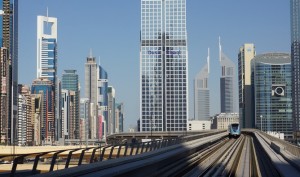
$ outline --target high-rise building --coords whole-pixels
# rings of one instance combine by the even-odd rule
[[[18,87],[18,0],[0,0],[0,30],[2,31],[0,34],[0,47],[4,47],[1,50],[1,66],[2,70],[0,80],[0,84],[2,89],[0,99],[1,99],[0,122],[0,130],[1,142],[7,144],[11,144],[16,143],[17,139],[16,130],[18,111],[18,95],[17,91]],[[2,57],[4,50],[8,50],[7,54],[3,54],[8,57]]]
[[[209,48],[208,51],[207,63],[201,70],[197,75],[194,82],[194,119],[197,120],[209,120],[210,116],[210,95],[208,86],[209,68]]]
[[[93,112],[89,112],[92,117],[88,118],[90,119],[89,125],[90,135],[92,139],[96,138],[97,131],[96,126],[96,116],[98,115],[98,111],[97,104],[98,103],[97,99],[97,91],[98,73],[98,69],[96,61],[96,58],[91,55],[93,54],[90,54],[89,58],[88,56],[85,65],[85,97],[90,100],[91,105],[92,104],[90,108]]]
[[[219,38],[219,57],[221,68],[220,88],[221,108],[221,113],[233,113],[234,111],[234,92],[235,72],[235,65],[222,51],[220,40]]]
[[[31,95],[29,86],[19,84],[18,91],[19,92],[18,97],[18,110],[17,129],[18,145],[32,145],[33,139],[33,124],[31,115]]]
[[[55,140],[55,115],[54,117],[55,113],[54,107],[55,101],[54,86],[53,82],[45,78],[38,78],[40,79],[35,79],[32,84],[31,93],[34,94],[42,94],[42,101],[43,113],[40,122],[41,120],[41,141],[45,144],[52,144]]]
[[[290,0],[290,4],[291,32],[291,56],[292,78],[292,95],[293,117],[293,123],[294,139],[298,145],[299,143],[300,145],[300,81],[299,83],[300,77],[300,73],[299,75],[300,67],[300,0]]]
[[[255,95],[252,95],[251,84],[251,61],[255,56],[255,49],[254,44],[247,43],[242,46],[241,46],[239,51],[238,58],[238,71],[239,103],[239,112],[240,124],[242,128],[254,128],[255,123],[254,120],[253,110],[252,103],[252,97]]]
[[[43,98],[43,94],[31,94],[31,117],[33,121],[32,120],[33,126],[33,140],[32,145],[41,145],[41,127],[42,119],[44,116]]]
[[[89,124],[90,126],[90,104],[89,99],[85,98],[80,98],[80,119],[84,124],[84,128],[82,127],[81,135],[81,139],[85,139],[86,140],[91,139]]]
[[[268,53],[266,54],[258,55],[252,59],[251,63],[252,69],[252,79],[251,84],[253,88],[254,96],[254,105],[255,127],[264,131],[270,132],[284,133],[284,139],[291,141],[293,137],[292,124],[293,124],[292,115],[292,90],[291,83],[292,85],[291,72],[291,59],[289,54],[285,53]]]
[[[76,75],[76,70],[65,70],[62,76],[62,89],[63,89],[76,92],[75,93],[74,98],[75,116],[74,114],[75,126],[75,132],[74,137],[75,139],[79,139],[79,127],[80,123],[79,114],[80,93],[79,86],[79,78],[77,73]]]
[[[141,21],[140,54],[140,129],[142,132],[149,131],[184,131],[187,129],[188,109],[188,51],[187,42],[186,19],[186,0],[141,0]]]
[[[56,127],[54,135],[56,142],[60,136],[58,132],[59,125],[56,125],[60,116],[61,112],[61,108],[59,100],[60,100],[60,92],[59,81],[57,77],[57,18],[53,17],[50,17],[46,16],[37,16],[37,78],[43,78],[47,79],[53,83],[54,105],[54,110],[53,115],[55,122],[54,128]]]
[[[79,108],[76,107],[76,92],[74,91],[64,89],[63,88],[61,93],[62,95],[62,135],[64,139],[79,139],[79,121],[78,124],[78,129],[76,129],[76,113],[77,113]],[[78,133],[78,137],[76,137],[77,135]]]
[[[116,133],[124,132],[124,104],[122,103],[116,103],[115,107],[116,109],[115,113],[116,119]]]
[[[112,86],[108,86],[108,92],[107,90],[108,98],[108,109],[107,107],[108,111],[108,134],[112,134],[116,133],[116,127],[117,129],[116,124],[117,122],[115,116],[115,90]]]
[[[98,91],[97,94],[98,101],[97,99],[98,113],[98,117],[96,120],[98,126],[97,127],[97,131],[98,133],[97,138],[99,138],[107,135],[108,129],[108,75],[107,73],[101,65],[99,65],[98,70],[98,74],[97,91]]]

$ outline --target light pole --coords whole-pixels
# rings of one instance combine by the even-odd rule
[[[261,127],[261,131],[263,131],[262,128],[262,120],[263,116],[261,115],[260,115]]]

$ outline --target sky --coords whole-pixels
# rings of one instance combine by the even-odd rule
[[[125,106],[125,132],[130,127],[136,126],[136,122],[139,118],[139,77],[140,21],[140,0],[19,0],[19,84],[31,85],[36,76],[37,50],[37,15],[47,15],[47,7],[49,17],[56,17],[58,21],[58,77],[61,78],[64,69],[74,69],[78,72],[81,88],[81,97],[84,97],[84,65],[91,49],[94,57],[97,57],[97,61],[108,73],[108,84],[114,87],[116,91],[116,102],[123,102]],[[210,71],[209,82],[211,107],[210,112],[212,116],[220,112],[220,88],[219,83],[221,67],[218,58],[219,53],[218,49],[219,35],[221,39],[222,51],[237,65],[237,57],[240,47],[245,43],[254,43],[257,54],[272,52],[285,52],[290,53],[290,31],[289,0],[187,0],[187,10],[188,57],[189,91],[189,118],[193,118],[194,114],[193,101],[193,81],[196,75],[206,63],[207,48],[210,47]],[[237,87],[235,87],[236,99],[235,111],[238,111]]]

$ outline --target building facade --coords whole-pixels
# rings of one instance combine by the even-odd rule
[[[97,129],[98,135],[97,133],[97,138],[106,137],[106,136],[108,132],[108,75],[107,73],[102,66],[99,65],[98,70],[98,74],[97,91],[97,98],[98,116],[96,120],[97,124]]]
[[[209,120],[189,120],[188,123],[188,131],[195,131],[210,130],[211,128],[211,121]]]
[[[234,111],[234,93],[235,71],[235,65],[222,51],[220,40],[219,38],[219,57],[221,68],[220,88],[221,108],[221,113],[233,113]]]
[[[194,119],[197,120],[209,120],[210,116],[210,94],[208,86],[209,70],[209,48],[208,51],[207,63],[201,70],[197,75],[194,82]]]
[[[186,19],[186,0],[141,0],[141,18],[140,63],[140,129],[142,132],[149,131],[186,131],[187,127],[188,109],[188,51],[187,42]]]
[[[218,114],[212,117],[212,120],[211,129],[225,130],[228,129],[228,126],[233,123],[239,123],[239,114],[237,113],[222,113]]]
[[[55,140],[55,128],[56,130],[55,123],[55,111],[54,107],[55,101],[54,86],[53,82],[45,78],[38,78],[40,79],[35,79],[32,84],[31,90],[31,94],[41,94],[42,96],[43,117],[41,117],[41,140],[43,144],[52,144]]]
[[[257,55],[252,61],[252,83],[254,94],[254,103],[255,123],[255,127],[263,131],[269,131],[273,132],[284,133],[285,140],[291,141],[293,137],[292,124],[293,124],[292,113],[292,104],[291,61],[290,55],[285,53],[266,53],[268,54]]]
[[[16,130],[17,124],[18,108],[17,104],[18,104],[18,48],[18,0],[0,0],[0,27],[1,31],[0,36],[0,41],[1,52],[1,70],[2,68],[0,79],[1,90],[0,95],[1,108],[0,119],[0,139],[1,143],[9,144],[13,144],[17,142],[17,135]]]
[[[91,104],[90,109],[94,112],[90,112],[90,117],[89,126],[90,136],[92,139],[96,139],[97,137],[96,121],[96,117],[98,114],[98,110],[97,106],[98,100],[97,88],[98,76],[98,67],[96,62],[96,58],[94,57],[90,54],[90,55],[91,56],[87,57],[85,65],[85,97],[89,99]]]
[[[254,44],[247,43],[243,45],[240,48],[238,56],[238,76],[239,98],[239,110],[240,124],[242,128],[254,128],[255,126],[254,122],[254,118],[252,102],[252,96],[253,98],[251,87],[251,60],[256,56]]]
[[[90,122],[90,102],[88,98],[80,98],[80,119],[83,124],[81,124],[82,128],[81,129],[81,139],[87,139],[85,140],[91,139],[89,126]]]
[[[300,67],[300,0],[290,0],[290,9],[291,27],[290,25],[291,33],[291,56],[292,78],[292,91],[293,121],[293,125],[294,139],[298,145],[299,143],[300,145],[300,81],[299,83],[300,77],[300,73],[299,75]]]
[[[80,120],[79,116],[80,106],[79,108],[80,101],[80,97],[79,82],[79,78],[77,73],[76,75],[76,70],[64,70],[64,72],[62,76],[62,89],[63,89],[75,92],[74,93],[74,101],[73,106],[75,107],[74,111],[75,111],[74,117],[75,125],[74,139],[79,139],[79,134],[80,134],[79,130]]]
[[[115,112],[116,120],[116,133],[119,133],[124,132],[124,104],[122,103],[116,103],[115,107],[116,109],[116,114]]]
[[[115,90],[112,86],[108,86],[108,92],[107,90],[108,98],[108,134],[112,134],[116,133],[116,130],[118,121],[116,120],[115,111]]]

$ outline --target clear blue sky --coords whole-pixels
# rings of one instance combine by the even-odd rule
[[[58,18],[58,75],[61,79],[63,69],[77,69],[81,84],[82,96],[84,96],[84,64],[91,48],[94,56],[101,59],[101,64],[109,74],[109,84],[115,88],[117,102],[125,102],[125,132],[129,126],[135,125],[139,115],[139,42],[140,20],[140,0],[23,0],[19,0],[19,84],[31,84],[36,77],[36,35],[37,15],[45,15],[48,6],[50,16]],[[211,55],[211,70],[209,85],[211,92],[211,114],[219,113],[220,109],[219,87],[220,67],[218,60],[218,37],[221,36],[222,48],[225,54],[237,64],[237,56],[239,48],[243,43],[255,43],[257,54],[276,51],[285,52],[290,52],[290,33],[289,0],[187,0],[187,23],[189,58],[189,96],[190,118],[193,118],[193,79],[206,62],[207,48],[210,47]]]

